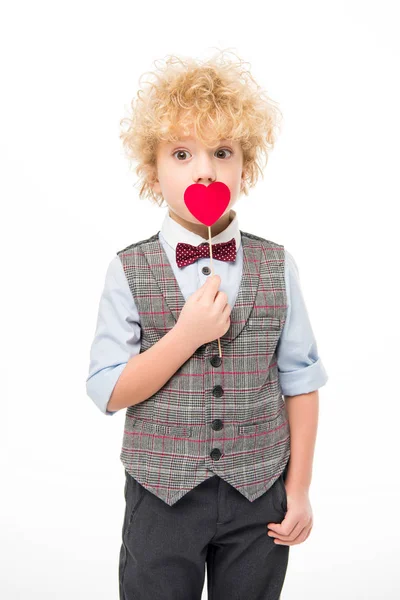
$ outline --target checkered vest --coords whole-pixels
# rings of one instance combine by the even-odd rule
[[[286,467],[290,453],[290,436],[288,416],[278,376],[276,347],[285,322],[287,307],[284,272],[285,258],[283,246],[240,230],[243,252],[243,270],[238,294],[230,315],[230,329],[220,338],[222,354],[220,359],[217,339],[201,346],[153,396],[127,408],[120,458],[127,472],[143,486],[171,506],[192,489],[208,478],[216,474],[234,487],[250,501],[254,501],[271,487]],[[157,233],[151,237],[133,244],[118,252],[141,322],[141,352],[145,352],[168,332],[176,323],[185,301]]]

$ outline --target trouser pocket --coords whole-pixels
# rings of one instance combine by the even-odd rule
[[[132,523],[140,505],[144,499],[146,491],[144,487],[140,484],[125,470],[125,480],[124,495],[126,504],[122,532],[122,541],[119,558],[119,574],[120,598],[124,598],[123,591],[123,583],[127,560],[127,537],[129,534]]]
[[[125,491],[126,509],[125,513],[123,537],[127,536],[131,527],[134,518],[140,505],[145,497],[146,489],[138,482],[125,470],[126,481],[125,486]]]
[[[281,500],[282,504],[282,508],[286,514],[287,510],[287,495],[286,491],[284,474],[281,474],[279,480],[280,481],[282,498]]]
[[[280,512],[287,513],[287,496],[285,484],[286,477],[287,471],[287,465],[284,470],[280,475],[273,485],[273,489],[274,493],[272,497],[275,508]]]

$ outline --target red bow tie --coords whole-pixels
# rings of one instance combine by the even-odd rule
[[[176,247],[176,260],[178,267],[183,267],[195,262],[200,258],[205,258],[210,257],[210,250],[209,243],[200,244],[199,246],[194,246],[190,244],[179,242]],[[236,257],[236,242],[235,238],[233,238],[227,242],[212,244],[212,258],[223,261],[235,261]]]

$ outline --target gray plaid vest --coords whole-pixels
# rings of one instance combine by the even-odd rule
[[[143,486],[171,506],[192,489],[211,476],[217,475],[233,486],[250,501],[254,501],[271,487],[286,467],[290,453],[290,434],[288,416],[278,376],[276,347],[285,322],[287,308],[284,271],[285,259],[283,246],[240,230],[243,249],[243,270],[239,291],[230,315],[230,329],[220,338],[222,355],[220,360],[217,339],[201,346],[154,395],[142,402],[127,408],[120,458],[127,472]],[[130,245],[117,253],[120,259],[141,320],[141,352],[146,351],[175,325],[185,301],[157,233],[149,238]]]

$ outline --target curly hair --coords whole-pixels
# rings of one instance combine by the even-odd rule
[[[166,55],[164,67],[158,68],[155,60],[156,72],[145,72],[139,79],[139,84],[146,74],[153,75],[137,93],[131,104],[131,113],[120,121],[120,125],[128,125],[120,134],[127,157],[136,164],[135,171],[140,184],[139,198],[147,198],[161,206],[163,197],[153,191],[151,185],[157,178],[156,152],[158,143],[162,140],[169,142],[178,140],[180,135],[189,135],[192,127],[195,137],[210,148],[216,140],[227,139],[239,141],[243,152],[243,169],[246,175],[242,190],[248,196],[248,189],[256,184],[259,175],[263,176],[263,169],[260,164],[260,158],[265,157],[265,167],[276,140],[276,130],[280,128],[282,114],[278,106],[255,81],[242,60],[235,55],[239,62],[224,60],[224,49],[206,61],[196,60],[190,57],[183,59],[173,55]]]

